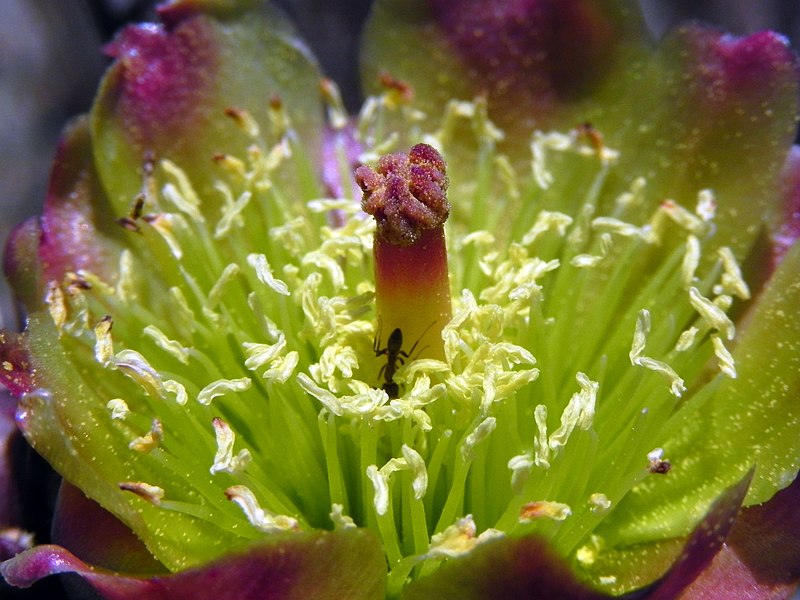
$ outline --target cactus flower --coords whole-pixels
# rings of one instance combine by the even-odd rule
[[[27,317],[25,331],[0,333],[0,380],[16,399],[16,424],[30,445],[63,477],[50,544],[33,545],[18,527],[0,532],[5,581],[23,587],[54,573],[75,572],[106,598],[601,598],[631,594],[638,598],[789,597],[800,577],[796,474],[800,466],[800,219],[800,164],[792,146],[798,118],[798,65],[785,40],[768,31],[739,39],[698,25],[687,25],[653,45],[629,3],[612,0],[376,0],[363,37],[364,105],[352,116],[280,11],[255,0],[173,0],[159,8],[160,23],[127,27],[106,49],[113,59],[90,114],[69,125],[57,152],[42,216],[19,225],[8,242],[3,266]]]

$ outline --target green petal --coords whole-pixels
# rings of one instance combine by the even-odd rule
[[[685,206],[693,206],[699,189],[713,189],[717,204],[715,241],[721,245],[729,245],[740,259],[765,227],[781,210],[779,188],[780,172],[794,138],[799,107],[798,98],[797,62],[784,38],[770,31],[739,38],[695,25],[682,28],[667,38],[647,66],[617,89],[617,102],[601,97],[597,117],[586,116],[604,133],[609,146],[622,149],[619,172],[648,177],[648,196],[658,202],[668,197]],[[646,218],[653,205],[642,206],[642,217]]]
[[[609,590],[616,594],[636,589],[656,580],[647,590],[646,595],[642,595],[643,589],[633,593],[633,597],[645,597],[651,600],[672,600],[697,579],[719,552],[732,529],[753,476],[752,469],[716,498],[702,519],[686,538],[676,538],[630,545],[602,551],[596,556],[596,560],[588,561],[582,565]]]
[[[739,377],[731,379],[720,376],[692,399],[683,412],[671,421],[664,438],[656,443],[663,446],[674,468],[665,476],[648,478],[628,495],[602,527],[602,533],[612,545],[623,545],[679,536],[688,532],[721,488],[736,480],[752,466],[756,467],[755,476],[746,501],[747,505],[762,503],[794,480],[800,467],[800,410],[797,399],[800,388],[800,322],[797,311],[800,301],[800,246],[795,245],[781,264],[748,319],[747,327],[733,353]]]
[[[266,147],[278,140],[270,128],[270,105],[279,100],[291,119],[292,129],[312,148],[317,147],[322,128],[322,109],[316,92],[320,75],[314,62],[281,13],[269,6],[250,10],[248,3],[235,10],[223,2],[180,2],[161,10],[165,25],[144,25],[126,28],[108,48],[117,58],[105,77],[92,113],[95,154],[103,182],[119,214],[127,214],[142,186],[142,168],[147,161],[172,160],[190,176],[199,193],[207,198],[219,198],[212,185],[215,177],[214,157],[228,153],[241,155],[251,142]],[[248,112],[259,126],[259,133],[249,137],[226,113],[226,109]],[[197,12],[210,6],[216,17]]]
[[[626,3],[609,0],[603,2],[535,0],[515,0],[503,3],[430,0],[381,0],[376,2],[366,30],[362,52],[362,68],[365,90],[376,91],[379,87],[379,76],[383,71],[412,85],[415,93],[416,106],[431,116],[440,115],[449,99],[471,100],[477,96],[487,96],[491,118],[506,131],[511,145],[525,148],[533,128],[547,128],[559,121],[575,125],[581,121],[565,116],[585,113],[610,80],[617,81],[628,68],[646,35],[637,14]]]
[[[99,373],[81,366],[74,342],[65,353],[52,320],[46,313],[35,313],[29,316],[28,338],[32,367],[37,376],[35,382],[38,387],[19,401],[18,422],[30,444],[65,478],[123,521],[144,541],[150,551],[172,571],[203,563],[247,544],[247,539],[223,531],[215,525],[223,515],[213,521],[158,507],[132,493],[120,490],[117,483],[123,481],[140,481],[157,486],[161,481],[147,480],[153,473],[142,472],[136,456],[118,429],[111,427],[107,402],[112,398],[133,396],[137,391],[115,373]],[[191,498],[194,490],[180,489],[180,478],[170,482],[174,497]],[[222,497],[223,508],[230,504]],[[192,440],[187,438],[185,443],[192,445]]]

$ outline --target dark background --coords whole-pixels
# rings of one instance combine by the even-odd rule
[[[99,49],[124,23],[152,18],[153,0],[0,0],[0,180],[0,242],[5,240],[11,228],[26,217],[40,211],[50,164],[59,132],[68,119],[89,109],[98,81],[107,63]],[[358,107],[357,55],[358,33],[369,8],[370,0],[273,0],[293,16],[302,34],[320,61],[325,72],[337,81],[350,108]],[[701,19],[738,35],[771,28],[783,33],[800,46],[800,0],[640,0],[649,27],[657,38],[677,23],[689,19]],[[27,591],[11,591],[0,581],[0,598],[61,598],[60,584],[53,580],[44,582]],[[5,282],[0,278],[0,325],[14,330],[18,327]],[[46,475],[43,481],[33,482],[33,497],[25,501],[44,507],[48,483]],[[38,541],[42,541],[47,532],[39,531]]]

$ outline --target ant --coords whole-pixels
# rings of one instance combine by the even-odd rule
[[[388,361],[382,367],[377,378],[384,377],[384,381],[382,388],[392,400],[399,397],[399,386],[393,379],[397,369],[405,363],[405,359],[410,358],[422,338],[435,323],[435,321],[425,329],[411,348],[409,352],[402,351],[403,339],[403,335],[402,331],[399,327],[394,329],[390,334],[388,338],[386,347],[379,348],[382,329],[381,321],[379,320],[378,330],[373,342],[373,349],[376,357],[386,355]],[[428,346],[424,346],[420,351],[424,350]]]

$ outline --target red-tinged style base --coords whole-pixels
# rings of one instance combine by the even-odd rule
[[[395,328],[400,328],[403,336],[402,350],[409,353],[413,345],[417,344],[413,358],[421,357],[444,359],[444,353],[441,332],[452,316],[444,232],[441,226],[422,233],[420,239],[410,246],[397,246],[381,240],[377,236],[374,248],[377,307],[381,336],[378,347],[385,348],[387,338]]]

